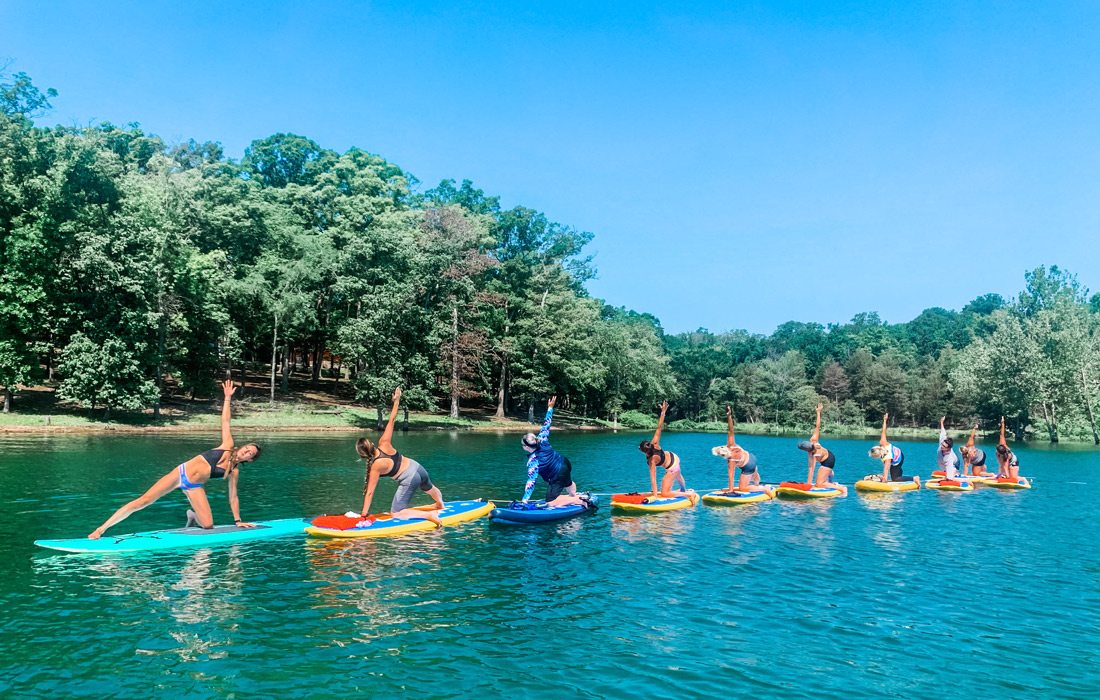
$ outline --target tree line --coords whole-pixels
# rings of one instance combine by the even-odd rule
[[[628,407],[651,404],[676,390],[656,319],[594,300],[584,290],[595,269],[583,250],[592,235],[555,222],[539,211],[519,206],[507,209],[468,182],[447,181],[419,193],[416,179],[393,163],[356,147],[340,154],[299,135],[278,134],[252,142],[239,161],[226,157],[217,143],[168,144],[135,126],[36,127],[54,93],[41,91],[22,73],[0,83],[0,363],[5,412],[11,408],[12,388],[45,379],[56,381],[58,397],[84,407],[111,410],[154,409],[169,392],[204,395],[224,372],[264,363],[271,399],[287,390],[292,364],[307,368],[316,382],[325,366],[338,379],[347,376],[359,399],[381,405],[398,384],[414,408],[432,408],[441,400],[455,417],[462,401],[493,401],[498,415],[534,408],[534,399],[559,392],[570,409],[589,415],[614,415]]]
[[[1100,293],[1091,297],[1073,274],[1054,266],[1042,266],[1024,274],[1025,287],[1014,300],[990,293],[976,298],[959,311],[931,307],[907,323],[887,324],[875,313],[861,313],[845,324],[787,322],[769,336],[738,332],[714,334],[701,330],[664,339],[679,388],[680,427],[689,428],[693,421],[715,421],[731,403],[739,421],[802,428],[811,426],[816,403],[824,403],[827,424],[857,427],[872,425],[888,412],[893,426],[935,426],[942,415],[961,428],[977,423],[992,431],[1001,416],[1006,416],[1019,440],[1032,433],[1056,443],[1063,436],[1100,443],[1096,415],[1100,392]],[[645,421],[641,416],[627,415],[628,420]]]
[[[224,371],[261,367],[270,400],[286,392],[293,369],[350,383],[358,399],[379,406],[399,384],[412,408],[458,410],[464,402],[533,418],[536,401],[556,393],[573,413],[639,427],[651,425],[653,405],[666,396],[674,401],[672,427],[692,428],[721,416],[728,402],[742,423],[805,427],[818,401],[826,403],[828,423],[862,427],[888,412],[898,425],[934,425],[942,414],[964,423],[1010,417],[1019,438],[1031,430],[1055,442],[1063,435],[1100,441],[1096,425],[1099,303],[1064,269],[1042,267],[1025,274],[1025,288],[1015,300],[988,293],[957,312],[933,307],[907,323],[888,325],[874,313],[861,313],[846,324],[785,323],[769,336],[742,331],[665,334],[657,318],[592,299],[584,287],[596,272],[584,249],[592,236],[523,206],[508,208],[464,179],[421,190],[414,176],[377,155],[354,147],[340,154],[300,135],[278,134],[252,142],[240,160],[227,158],[217,143],[168,144],[136,126],[44,127],[35,124],[55,96],[20,73],[0,76],[0,376],[5,411],[11,410],[14,388],[46,380],[56,383],[58,397],[83,407],[112,411],[158,410],[168,395],[206,396]]]

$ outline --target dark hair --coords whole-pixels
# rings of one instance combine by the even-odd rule
[[[953,439],[950,437],[946,437],[942,442],[942,444],[946,445],[949,449],[953,447]]]
[[[1004,444],[998,444],[996,448],[996,452],[1003,457],[1006,457],[1010,452],[1009,448]]]
[[[640,442],[639,449],[643,452],[647,454],[652,454],[654,450],[654,447],[652,442],[648,440],[644,440]]]

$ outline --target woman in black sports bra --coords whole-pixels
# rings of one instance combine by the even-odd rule
[[[834,488],[847,495],[847,487],[834,481],[835,455],[819,443],[823,404],[816,405],[816,420],[814,430],[809,441],[800,442],[798,448],[809,452],[808,467],[808,475],[806,483],[815,488],[819,487]],[[814,468],[820,464],[816,480],[814,478]]]
[[[179,465],[155,483],[146,493],[117,510],[105,523],[88,535],[89,539],[97,539],[102,536],[105,530],[178,488],[187,496],[191,507],[187,512],[187,526],[195,523],[204,528],[213,528],[213,517],[204,486],[209,479],[225,479],[228,483],[228,494],[230,506],[237,527],[254,527],[253,523],[243,522],[240,517],[237,491],[238,469],[239,464],[255,460],[260,454],[260,448],[252,442],[235,449],[230,429],[231,399],[235,389],[231,380],[226,380],[222,385],[224,398],[221,416],[221,429],[222,441],[217,448],[204,452]]]
[[[379,478],[390,477],[399,484],[391,505],[390,514],[397,519],[426,519],[441,527],[443,523],[435,511],[444,510],[444,503],[440,489],[433,484],[426,469],[416,461],[400,454],[392,443],[393,428],[399,408],[401,389],[397,388],[393,395],[393,403],[388,422],[382,435],[376,445],[364,437],[357,440],[356,451],[367,463],[367,476],[364,487],[364,498],[361,515],[367,517]],[[435,510],[422,510],[410,507],[412,498],[418,490],[426,493],[434,500]]]
[[[662,402],[657,428],[651,441],[641,441],[639,449],[644,453],[650,470],[651,479],[652,495],[666,498],[676,496],[684,496],[689,495],[685,480],[682,474],[680,459],[675,453],[661,449],[659,442],[668,406],[667,400]],[[656,473],[657,466],[666,470],[662,478],[660,492],[657,488]],[[678,480],[683,491],[672,491],[671,489]]]

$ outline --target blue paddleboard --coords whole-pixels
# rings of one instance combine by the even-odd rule
[[[513,502],[509,506],[494,508],[489,515],[491,523],[510,525],[525,525],[562,520],[578,516],[587,512],[594,512],[598,505],[598,498],[592,496],[592,509],[579,505],[571,505],[551,508],[546,506],[546,501],[534,501],[526,503]]]
[[[71,539],[37,540],[33,543],[42,548],[79,553],[118,553],[202,546],[215,546],[284,536],[294,534],[303,534],[309,523],[301,518],[255,522],[256,527],[248,528],[231,525],[221,525],[208,529],[193,527],[117,535],[106,534],[96,541],[85,538]]]

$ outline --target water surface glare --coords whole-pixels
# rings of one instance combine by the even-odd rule
[[[1100,453],[1079,449],[1019,449],[1023,473],[1034,478],[1035,489],[1017,492],[978,488],[972,493],[851,494],[845,499],[760,504],[637,516],[598,514],[555,524],[510,528],[479,521],[455,528],[391,539],[338,542],[292,537],[233,546],[108,557],[54,554],[33,548],[32,539],[84,535],[179,462],[214,444],[196,436],[23,436],[0,438],[0,526],[7,535],[0,543],[0,694],[24,697],[297,697],[357,694],[432,697],[650,697],[720,696],[833,697],[1097,697],[1100,579],[1096,492],[1100,485]],[[363,468],[354,456],[354,435],[238,435],[263,444],[263,458],[241,469],[241,515],[253,521],[342,511],[360,506]],[[515,497],[522,489],[525,457],[516,435],[413,433],[397,437],[400,451],[423,462],[448,499]],[[636,434],[561,433],[553,441],[572,461],[579,486],[599,493],[646,488],[648,477]],[[682,455],[688,485],[700,489],[724,486],[726,465],[708,452],[723,436],[670,433],[662,445]],[[740,441],[758,455],[765,481],[804,480],[806,466],[794,438],[745,437]],[[110,531],[119,533],[182,526],[186,499],[177,491]],[[840,481],[849,484],[874,469],[866,441],[832,441]],[[898,443],[906,452],[906,469],[927,476],[934,464],[934,443]],[[223,483],[208,486],[217,522],[230,520]],[[386,507],[394,488],[387,479],[375,503]]]

